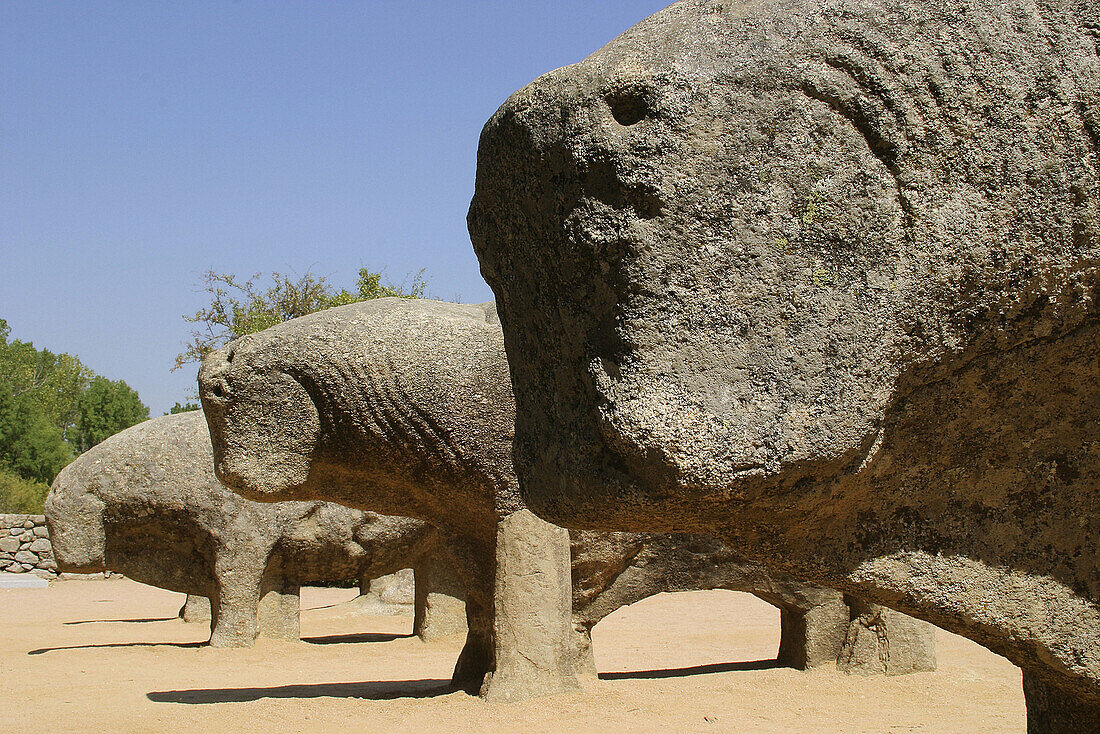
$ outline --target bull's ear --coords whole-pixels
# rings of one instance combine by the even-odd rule
[[[247,499],[262,501],[310,499],[306,494],[321,440],[320,413],[310,393],[300,381],[286,371],[244,371],[234,382],[224,410],[217,416],[218,429],[210,431],[215,444],[215,472],[218,479],[229,488]]]
[[[272,434],[281,437],[276,443],[282,443],[283,439],[289,440],[295,451],[307,455],[312,455],[321,437],[321,418],[324,395],[318,393],[318,386],[288,372],[272,376],[269,383],[271,393],[266,401],[274,409],[265,415],[274,415],[284,425],[271,425]]]
[[[331,394],[314,376],[303,370],[296,368],[288,368],[285,372],[286,377],[296,383],[302,394],[310,403],[319,425],[322,430],[329,430],[333,427],[329,425],[331,420],[330,411],[331,406],[338,404],[334,399],[340,397]]]
[[[310,397],[316,405],[322,395],[323,391],[318,380],[306,371],[296,366],[290,366],[285,369],[285,374],[299,384],[299,385]]]

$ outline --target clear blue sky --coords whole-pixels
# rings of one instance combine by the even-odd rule
[[[424,266],[434,295],[473,303],[493,298],[478,271],[465,227],[480,127],[511,92],[547,70],[578,61],[670,0],[258,2],[6,2],[0,4],[0,311],[14,337],[78,357],[98,373],[133,386],[157,416],[192,392],[197,367],[168,372],[189,334],[182,316],[204,305],[198,278],[207,269],[244,275],[275,270],[326,275],[335,286],[353,286],[359,267],[382,270],[395,281]]]

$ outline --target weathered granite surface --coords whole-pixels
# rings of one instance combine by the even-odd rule
[[[683,549],[670,539],[627,537],[574,541],[571,562],[569,536],[523,510],[510,460],[514,407],[504,359],[503,338],[491,304],[468,306],[427,301],[382,299],[334,309],[285,323],[234,342],[205,359],[200,375],[200,392],[214,441],[216,473],[232,488],[256,499],[309,498],[331,500],[359,508],[414,515],[434,524],[460,562],[456,567],[468,589],[470,634],[454,676],[457,682],[482,686],[487,697],[517,699],[576,687],[575,673],[592,672],[587,631],[608,612],[657,592],[698,588],[734,588],[761,593],[785,610],[784,662],[803,668],[839,658],[851,619],[841,594],[773,575],[717,546],[714,541],[691,540]],[[934,651],[900,653],[893,670],[934,668]],[[876,673],[878,661],[852,663],[853,670]],[[876,621],[884,640],[894,634]],[[900,636],[911,620],[894,624]],[[570,568],[575,590],[570,599]]]
[[[210,623],[212,620],[212,613],[210,600],[206,597],[196,595],[188,594],[178,613],[179,618],[188,623]]]
[[[362,509],[423,519],[435,526],[467,591],[468,637],[453,674],[455,683],[502,700],[580,688],[573,671],[575,647],[570,616],[568,538],[565,532],[534,517],[521,503],[511,458],[514,409],[500,328],[493,304],[463,305],[432,301],[384,298],[318,312],[239,339],[205,357],[199,376],[200,395],[213,441],[215,474],[230,488],[253,500],[326,500]],[[501,564],[540,571],[522,574],[496,573]],[[515,646],[531,644],[538,653],[531,656],[514,655]]]
[[[414,571],[410,568],[385,576],[370,580],[360,587],[360,596],[352,601],[360,613],[382,616],[409,614],[415,614],[414,605],[415,596]],[[457,616],[460,624],[465,625],[464,590],[455,601],[462,604],[463,608]]]
[[[779,664],[804,670],[833,664],[846,673],[864,675],[895,675],[936,670],[935,639],[933,626],[888,609],[845,596],[842,592],[799,581],[751,560],[713,537],[685,535],[655,535],[592,531],[571,531],[573,618],[581,650],[577,657],[581,664],[590,664],[591,629],[601,620],[618,609],[658,593],[718,589],[748,592],[781,609],[781,639],[777,657]]]
[[[213,475],[213,456],[206,422],[201,413],[192,412],[152,419],[115,435],[82,454],[56,477],[46,501],[46,517],[58,566],[62,571],[88,573],[111,569],[143,583],[210,599],[211,646],[250,646],[258,635],[298,639],[298,588],[303,584],[372,578],[422,564],[441,553],[435,532],[422,521],[378,515],[321,502],[256,503],[228,491]],[[198,601],[192,614],[203,614]]]
[[[918,616],[978,641],[1024,668],[1032,727],[1100,729],[1100,571],[1095,540],[1100,530],[1100,356],[1095,295],[1100,251],[1100,7],[1095,0],[829,0],[682,0],[631,29],[579,64],[553,71],[512,95],[482,132],[469,226],[483,273],[498,297],[518,406],[515,460],[526,500],[541,516],[571,527],[719,534],[759,559],[780,560],[787,571]]]

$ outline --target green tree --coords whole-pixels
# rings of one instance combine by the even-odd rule
[[[8,341],[10,330],[6,321],[0,319],[0,390],[12,397],[20,398],[26,396],[38,413],[67,436],[68,431],[75,421],[77,400],[87,387],[93,373],[76,358],[68,354],[55,354],[47,350],[37,350],[31,342]]]
[[[0,513],[39,514],[43,512],[44,499],[49,489],[49,485],[44,483],[26,479],[7,469],[0,467]]]
[[[363,267],[359,272],[356,288],[354,292],[343,289],[330,298],[329,307],[386,297],[413,298],[424,298],[426,294],[427,282],[424,276],[424,268],[417,272],[400,285],[382,283],[382,272],[373,273]]]
[[[86,384],[90,372],[75,358],[66,354],[56,355],[46,350],[38,351],[30,342],[10,341],[10,328],[6,320],[0,319],[0,469],[28,481],[48,484],[73,456],[72,448],[65,440],[66,430],[72,426],[75,401]],[[8,490],[15,486],[8,482]]]
[[[78,452],[83,452],[114,434],[149,418],[149,409],[141,401],[137,393],[123,381],[113,381],[97,375],[77,402],[77,416],[73,440],[74,445]]]
[[[135,392],[124,383],[97,376],[74,356],[36,349],[32,343],[10,339],[10,326],[0,318],[0,507],[38,513],[49,484],[74,455],[112,434],[148,417],[148,411]]]
[[[211,296],[211,304],[190,316],[184,316],[184,320],[197,326],[183,352],[177,356],[173,371],[188,363],[200,361],[206,354],[219,348],[235,338],[260,331],[274,325],[324,309],[382,297],[425,298],[427,283],[422,269],[398,285],[382,282],[382,273],[373,273],[362,267],[355,290],[334,290],[324,277],[308,272],[297,279],[273,271],[265,288],[262,273],[243,281],[233,275],[207,271],[202,278],[202,290]]]
[[[15,396],[6,391],[0,390],[0,467],[8,470],[23,478],[48,484],[54,477],[73,457],[72,448],[65,440],[60,429],[39,412],[33,402],[26,394]]]
[[[195,403],[189,402],[182,404],[177,401],[171,409],[166,413],[164,415],[176,414],[200,410],[201,406]]]

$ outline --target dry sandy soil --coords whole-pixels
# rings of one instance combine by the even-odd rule
[[[411,618],[364,616],[345,604],[354,590],[304,589],[301,643],[262,641],[253,649],[217,650],[201,646],[209,631],[175,618],[184,596],[118,578],[53,582],[49,589],[0,590],[0,695],[3,729],[12,732],[265,732],[269,731],[490,732],[670,731],[703,732],[1024,732],[1026,723],[1018,670],[1007,661],[962,638],[940,632],[938,672],[889,678],[846,677],[832,670],[808,673],[773,667],[779,631],[778,611],[750,596],[723,591],[660,595],[614,613],[595,629],[595,650],[601,677],[586,692],[509,705],[490,705],[446,685],[461,639],[425,644],[409,636]]]

